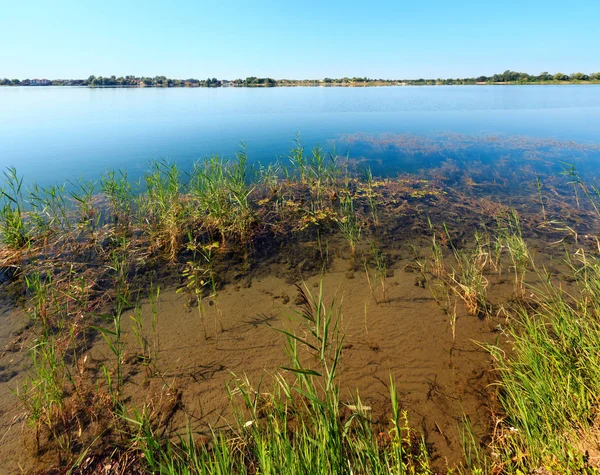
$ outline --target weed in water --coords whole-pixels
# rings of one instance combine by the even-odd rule
[[[357,243],[360,241],[361,233],[362,229],[360,221],[357,216],[354,207],[352,196],[348,195],[340,199],[340,208],[338,222],[341,231],[348,242],[350,249],[352,259],[355,257]]]

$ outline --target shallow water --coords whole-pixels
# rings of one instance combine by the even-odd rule
[[[556,161],[579,160],[583,163],[593,163],[599,154],[594,145],[600,144],[597,122],[600,111],[600,86],[502,86],[335,88],[282,88],[260,89],[236,88],[121,89],[0,87],[0,167],[15,165],[27,181],[44,185],[83,177],[96,180],[106,169],[127,168],[131,177],[140,176],[152,158],[167,158],[189,168],[193,161],[215,153],[231,155],[245,142],[251,159],[266,162],[285,157],[298,131],[306,148],[320,143],[330,149],[335,145],[337,152],[379,163],[378,172],[384,174],[430,167],[448,158],[470,160],[482,157],[504,157],[507,148],[514,160],[531,153],[531,144],[537,142],[542,152],[547,149],[549,141],[574,142],[589,147],[582,151],[580,145],[553,155]],[[406,136],[417,136],[430,143],[443,143],[443,149],[434,152],[426,146],[417,153],[397,144]],[[529,144],[522,149],[506,145],[516,137]],[[489,136],[501,137],[503,141],[490,148]],[[396,141],[384,140],[384,147],[375,143],[392,135]],[[448,137],[458,137],[459,151]],[[465,136],[472,144],[464,148]]]

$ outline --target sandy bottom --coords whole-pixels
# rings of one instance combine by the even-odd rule
[[[341,374],[342,400],[350,404],[358,392],[364,405],[371,407],[374,420],[386,428],[391,412],[389,400],[390,375],[397,386],[402,408],[408,411],[411,426],[424,434],[435,467],[441,472],[461,462],[462,454],[458,427],[465,416],[469,418],[478,437],[485,442],[493,429],[492,407],[494,378],[489,355],[479,344],[506,340],[498,328],[504,317],[500,315],[483,319],[468,315],[463,307],[458,305],[455,338],[448,316],[436,303],[429,288],[416,285],[413,259],[399,250],[387,277],[388,303],[376,303],[364,271],[347,257],[336,256],[322,279],[326,302],[333,300],[342,308],[342,325],[346,334]],[[210,427],[226,427],[232,420],[232,411],[225,387],[239,377],[246,376],[256,386],[263,380],[263,390],[268,390],[272,382],[271,375],[287,363],[283,335],[273,329],[298,329],[295,314],[298,292],[296,283],[283,276],[265,274],[252,278],[246,277],[225,284],[219,293],[217,304],[205,298],[207,340],[198,310],[184,293],[177,293],[175,286],[163,288],[157,306],[157,332],[151,332],[153,316],[148,300],[141,303],[144,333],[152,347],[158,348],[157,373],[151,374],[135,357],[139,352],[131,327],[130,311],[123,320],[126,344],[125,393],[129,407],[164,407],[176,394],[176,401],[162,417],[171,434],[184,432],[189,426],[199,435],[208,433]],[[4,461],[0,473],[30,472],[57,463],[56,453],[35,454],[35,443],[24,421],[24,411],[14,393],[24,381],[29,360],[26,351],[18,351],[31,345],[24,318],[8,305],[0,313],[0,404],[0,459]],[[100,366],[114,364],[114,358],[103,339],[98,337],[92,342],[82,369],[98,381],[102,381]],[[507,302],[513,290],[511,276],[488,273],[489,298],[492,303]],[[320,275],[306,276],[304,284],[311,293],[318,293]],[[217,306],[222,314],[223,333],[216,330]]]

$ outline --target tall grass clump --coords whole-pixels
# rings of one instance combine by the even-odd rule
[[[494,451],[502,453],[511,473],[528,473],[532,470],[545,470],[549,473],[595,473],[593,467],[598,468],[598,459],[590,458],[600,444],[600,421],[598,417],[600,398],[600,263],[596,258],[591,258],[580,250],[571,265],[577,286],[576,292],[568,293],[540,272],[540,288],[535,290],[534,304],[518,306],[514,311],[512,324],[504,330],[512,346],[509,352],[496,345],[489,347],[499,373],[499,398],[505,415],[499,426],[502,430],[495,441]]]
[[[13,167],[9,167],[4,172],[4,185],[0,190],[0,236],[4,245],[12,249],[20,249],[26,245],[30,239],[30,235],[27,223],[25,217],[25,203],[23,193],[23,178],[18,176],[16,169]]]
[[[65,387],[67,383],[67,372],[63,357],[57,348],[56,341],[52,336],[41,334],[30,351],[31,361],[31,367],[29,375],[25,383],[21,387],[18,394],[27,412],[29,424],[35,428],[37,448],[39,449],[42,430],[46,429],[55,440],[60,440],[61,427],[64,423]]]
[[[76,218],[77,223],[82,230],[88,230],[93,234],[98,227],[101,217],[99,212],[94,205],[94,201],[96,193],[96,185],[93,181],[80,180],[75,182],[69,182],[70,186],[69,194],[75,205],[76,211]]]
[[[273,388],[267,392],[261,384],[255,389],[246,377],[241,377],[229,392],[236,416],[235,422],[227,432],[213,432],[207,445],[196,443],[191,431],[176,442],[164,437],[153,424],[148,410],[134,412],[126,417],[133,430],[133,438],[143,455],[142,459],[151,472],[173,474],[177,473],[220,474],[232,473],[291,474],[385,474],[432,473],[423,439],[417,436],[408,427],[406,414],[400,408],[394,382],[390,380],[391,414],[388,429],[380,431],[373,422],[370,408],[362,404],[359,396],[350,403],[341,402],[339,376],[344,338],[341,326],[341,307],[334,302],[326,304],[321,287],[315,296],[306,288],[300,288],[300,308],[297,313],[298,330],[279,330],[284,334],[289,363],[275,375]]]
[[[230,236],[237,239],[246,246],[250,239],[252,226],[254,221],[254,214],[249,197],[254,188],[248,185],[248,168],[246,151],[242,149],[233,161],[218,156],[214,156],[195,164],[190,179],[190,193],[195,207],[193,214],[210,234],[220,237],[223,247],[225,247]]]
[[[362,232],[362,226],[356,212],[355,213],[354,201],[351,195],[347,195],[340,199],[340,205],[338,223],[340,229],[347,241],[350,248],[351,257],[354,258],[356,253],[356,246],[360,240]]]
[[[174,260],[179,249],[184,232],[184,209],[181,196],[182,186],[180,181],[181,173],[177,166],[164,161],[156,161],[152,164],[150,172],[145,175],[146,193],[139,196],[139,208],[140,218],[151,235],[151,241],[157,248],[165,250],[171,260]]]
[[[506,217],[498,220],[498,240],[501,249],[505,250],[510,260],[510,267],[514,275],[514,290],[516,298],[523,298],[525,293],[525,278],[528,267],[531,262],[531,257],[528,246],[522,235],[522,230],[518,213],[513,209]]]
[[[122,230],[127,230],[130,224],[131,218],[133,198],[133,190],[126,171],[110,171],[101,177],[101,191],[108,199],[112,222],[117,229]]]
[[[490,256],[479,234],[475,232],[475,243],[470,247],[458,249],[451,240],[449,231],[444,224],[444,233],[441,238],[436,234],[430,221],[430,227],[433,233],[431,244],[431,273],[438,279],[435,285],[430,286],[435,298],[445,311],[449,312],[454,307],[451,314],[453,331],[456,317],[455,310],[451,297],[458,298],[465,306],[469,315],[480,316],[487,314],[488,306],[486,300],[488,281],[484,275],[484,271],[489,262]],[[441,239],[445,241],[450,248],[454,263],[445,263]]]
[[[385,302],[389,302],[386,283],[388,270],[387,267],[387,257],[383,251],[381,251],[373,241],[370,241],[371,256],[373,263],[375,277],[379,282],[381,290],[381,297],[379,300],[375,295],[375,293],[371,283],[371,278],[370,278],[366,260],[365,261],[365,270],[370,289],[376,303]]]

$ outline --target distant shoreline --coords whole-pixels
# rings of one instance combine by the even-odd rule
[[[201,80],[196,78],[182,79],[169,78],[165,76],[141,77],[131,75],[118,77],[114,75],[107,77],[90,75],[87,79],[17,79],[0,78],[0,86],[23,86],[34,87],[63,86],[88,87],[201,87],[215,88],[224,87],[357,87],[408,86],[465,85],[531,85],[600,84],[600,72],[587,74],[579,72],[568,75],[562,73],[550,74],[546,72],[536,75],[507,70],[503,73],[490,76],[483,76],[460,78],[379,79],[366,77],[346,77],[314,79],[276,79],[268,77],[259,77],[251,76],[244,79],[239,78],[234,80],[211,78]]]
[[[272,85],[242,85],[220,86],[179,85],[175,86],[151,85],[87,85],[65,84],[31,85],[10,85],[0,84],[0,87],[13,88],[17,87],[24,88],[66,88],[111,89],[162,89],[185,88],[255,88],[292,88],[296,87],[323,88],[346,88],[369,87],[426,87],[449,86],[545,86],[557,85],[562,86],[576,85],[580,86],[585,85],[600,85],[600,80],[595,80],[591,81],[555,81],[533,82],[502,82],[470,83],[445,84],[415,83],[380,83],[376,82],[358,83],[332,83],[326,84],[315,82],[291,83],[287,83]]]

